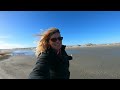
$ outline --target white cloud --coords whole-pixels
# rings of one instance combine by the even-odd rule
[[[4,44],[4,41],[0,40],[0,47],[3,42]]]
[[[42,34],[47,31],[46,30],[46,29],[40,29],[38,33],[36,34]]]
[[[10,40],[9,39],[13,36],[7,35],[0,35],[0,49],[6,49],[19,48],[23,48],[27,46],[27,45],[20,44],[12,43],[10,43],[6,42]]]
[[[5,35],[0,35],[0,39],[7,39],[11,38],[11,36]]]
[[[14,44],[8,43],[1,41],[0,42],[0,49],[6,49],[19,48],[23,48],[27,47],[27,45],[19,44]]]
[[[33,44],[37,44],[38,41],[33,41]]]

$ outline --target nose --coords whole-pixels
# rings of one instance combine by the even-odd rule
[[[60,42],[60,39],[59,41],[58,38],[56,42]]]

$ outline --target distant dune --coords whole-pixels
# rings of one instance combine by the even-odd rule
[[[108,46],[120,46],[120,43],[116,43],[104,44],[97,44],[87,43],[89,44],[79,45],[69,45],[65,48],[74,48],[87,47],[95,47]]]

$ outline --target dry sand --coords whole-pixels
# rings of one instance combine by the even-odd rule
[[[103,47],[104,46],[100,47],[83,47],[75,50],[79,50],[79,53],[75,54],[73,54],[73,60],[70,61],[70,70],[71,74],[70,78],[73,79],[120,79],[120,46],[114,46],[106,47],[108,46]],[[27,79],[29,74],[33,68],[36,61],[36,57],[32,56],[26,56],[23,55],[19,56],[13,56],[7,59],[0,61],[0,79]]]

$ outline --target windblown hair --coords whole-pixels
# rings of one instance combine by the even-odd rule
[[[41,53],[46,51],[46,50],[50,48],[49,41],[50,37],[54,34],[56,33],[60,33],[59,29],[52,27],[54,28],[50,28],[46,30],[44,30],[46,31],[42,33],[44,34],[40,34],[41,38],[39,42],[38,43],[37,47],[36,48],[36,56],[37,56]]]

